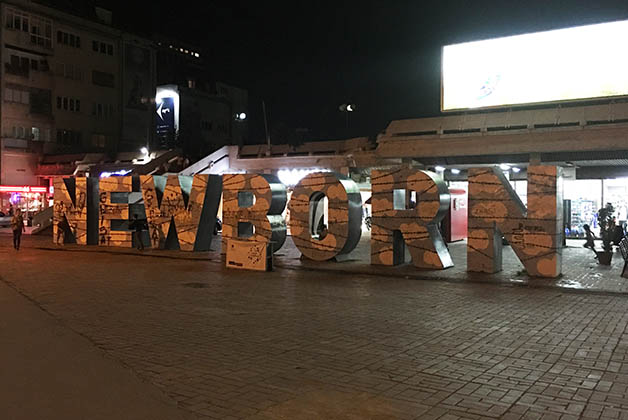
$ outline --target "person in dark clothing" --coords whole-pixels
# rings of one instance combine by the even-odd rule
[[[63,216],[59,222],[57,226],[57,231],[56,244],[60,245],[64,245],[66,237],[71,228],[65,216]]]
[[[13,235],[13,245],[16,250],[20,250],[21,240],[21,236],[25,229],[23,217],[20,209],[17,209],[11,220],[11,227]]]
[[[134,236],[136,241],[137,249],[140,250],[144,250],[144,247],[142,239],[142,233],[145,227],[145,221],[138,218],[137,214],[134,214],[133,219],[129,226],[130,228],[134,230]]]

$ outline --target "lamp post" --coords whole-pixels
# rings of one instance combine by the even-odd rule
[[[345,113],[345,119],[347,134],[349,130],[349,114],[350,112],[354,112],[356,108],[356,105],[352,103],[346,103],[341,105],[340,104],[339,109],[340,111]]]

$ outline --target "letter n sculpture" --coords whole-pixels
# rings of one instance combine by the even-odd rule
[[[66,235],[62,235],[64,243],[75,242],[81,245],[86,245],[88,242],[88,231],[87,227],[88,219],[88,179],[84,177],[78,178],[59,178],[54,178],[55,200],[53,210],[53,243],[60,239],[59,230],[65,231]],[[74,238],[67,236],[68,231],[68,229]]]
[[[528,181],[527,210],[499,168],[474,168],[469,170],[469,205],[467,263],[467,271],[494,273],[502,270],[502,234],[509,243],[530,276],[543,277],[557,277],[561,272],[562,240],[563,231],[562,212],[562,182],[560,168],[553,166],[529,166],[528,171]]]

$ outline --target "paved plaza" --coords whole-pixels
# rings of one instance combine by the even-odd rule
[[[583,418],[628,419],[628,295],[619,274],[622,262],[617,254],[612,268],[597,267],[589,252],[576,243],[565,252],[565,277],[554,281],[527,278],[509,251],[505,252],[504,271],[496,276],[468,276],[464,270],[462,244],[450,245],[457,267],[441,272],[418,272],[410,267],[378,270],[361,261],[312,265],[301,261],[293,247],[282,251],[273,274],[226,270],[213,252],[196,255],[165,251],[147,251],[143,256],[132,250],[68,246],[58,250],[49,244],[49,238],[26,237],[23,249],[17,252],[9,247],[9,237],[0,236],[0,297],[13,305],[0,305],[0,319],[4,320],[0,358],[13,362],[12,375],[22,375],[20,393],[0,392],[0,406],[13,407],[11,419],[30,419],[29,407],[55,407],[56,396],[82,398],[79,387],[90,401],[99,401],[88,393],[110,397],[123,389],[122,407],[133,397],[136,403],[126,418],[151,418],[148,409],[155,406],[165,418],[252,419],[572,419]],[[17,353],[26,334],[33,343],[43,334],[49,344],[38,349],[48,358],[36,369],[18,364],[37,360]],[[31,385],[23,378],[55,374],[55,369],[65,372],[62,381],[43,380]],[[14,380],[0,374],[1,389],[10,389]],[[31,325],[37,317],[39,324],[22,332],[16,326]],[[67,415],[46,418],[73,418]]]

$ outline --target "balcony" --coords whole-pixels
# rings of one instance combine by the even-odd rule
[[[25,66],[17,66],[10,63],[4,63],[5,68],[4,66],[5,73],[12,75],[28,78],[30,74],[30,68]]]
[[[18,46],[29,49],[41,52],[46,52],[48,53],[53,50],[52,39],[45,38],[27,32],[15,30],[6,27],[3,32],[4,38],[3,42],[6,44]]]

